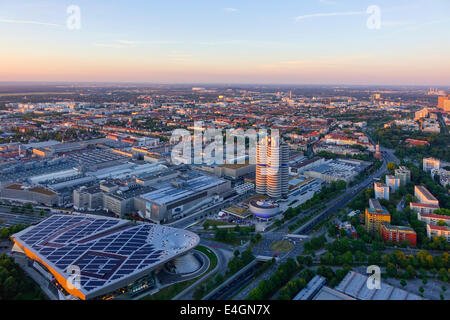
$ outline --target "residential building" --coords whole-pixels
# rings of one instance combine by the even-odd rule
[[[440,167],[440,161],[439,159],[431,158],[423,158],[423,170],[427,172],[431,171],[433,169],[439,169]]]
[[[368,233],[375,234],[380,234],[381,230],[381,225],[384,223],[390,223],[391,221],[391,217],[389,212],[384,208],[380,206],[381,208],[374,209],[370,208],[366,208],[365,213],[365,226]]]
[[[389,200],[389,188],[388,186],[384,184],[379,182],[375,182],[374,184],[375,198],[378,199],[384,199]]]
[[[404,166],[400,166],[399,168],[395,170],[395,177],[399,178],[400,180],[400,185],[403,186],[404,186],[411,181],[411,174],[410,170],[406,167]]]
[[[386,185],[390,188],[390,192],[395,192],[399,189],[400,185],[400,179],[396,177],[391,175],[387,175],[386,178]]]
[[[440,215],[427,213],[423,213],[419,212],[417,218],[418,216],[418,220],[419,220],[426,223],[426,224],[433,225],[438,225],[439,222],[443,222],[450,226],[450,216]]]
[[[400,243],[407,240],[412,247],[416,246],[417,240],[417,235],[415,231],[410,227],[398,226],[394,226],[390,224],[386,223],[381,225],[381,234],[384,242],[389,241],[396,243]]]
[[[420,203],[423,203],[435,205],[439,205],[439,202],[425,187],[421,186],[415,186],[415,195],[419,200]]]
[[[411,202],[410,205],[411,210],[412,210],[417,213],[433,214],[435,210],[436,210],[440,209],[439,205],[430,204],[422,203],[417,203]]]
[[[427,224],[427,235],[429,239],[432,239],[436,237],[442,237],[446,238],[447,241],[450,242],[450,227],[448,226],[440,226]]]

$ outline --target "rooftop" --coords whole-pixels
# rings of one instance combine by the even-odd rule
[[[207,175],[190,173],[188,176],[179,176],[173,183],[167,182],[161,185],[160,189],[142,195],[142,198],[160,204],[167,204],[187,197],[207,190],[214,187],[224,184],[225,180],[210,176]]]
[[[340,292],[350,296],[359,300],[424,300],[419,296],[409,292],[402,289],[397,288],[385,283],[382,284],[380,289],[369,289],[367,285],[368,277],[359,273],[352,271],[351,270],[335,289]]]
[[[37,225],[27,228],[11,237],[19,247],[26,250],[27,254],[33,259],[37,260],[47,268],[67,291],[81,299],[89,299],[120,288],[144,276],[158,266],[178,256],[195,247],[199,242],[198,236],[190,232],[152,224],[133,225],[130,221],[104,217],[61,215],[54,215]],[[68,268],[75,265],[81,269],[80,289],[67,288],[67,280],[70,276]]]

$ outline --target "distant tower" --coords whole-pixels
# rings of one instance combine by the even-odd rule
[[[383,159],[382,158],[382,155],[380,151],[380,146],[379,141],[376,147],[375,158],[379,160]]]

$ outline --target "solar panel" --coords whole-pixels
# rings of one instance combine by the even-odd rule
[[[155,266],[176,256],[183,251],[178,248],[171,248],[169,239],[178,238],[174,243],[185,242],[184,247],[191,248],[199,242],[199,237],[188,232],[150,224],[132,225],[129,221],[116,219],[79,216],[59,215],[54,215],[36,226],[27,229],[13,236],[16,240],[35,253],[52,268],[68,277],[67,268],[74,265],[80,267],[82,290],[86,295],[123,280],[132,275],[145,269],[151,270]]]

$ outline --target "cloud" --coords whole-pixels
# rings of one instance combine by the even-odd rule
[[[171,41],[152,41],[132,40],[122,39],[119,39],[115,40],[111,43],[99,43],[99,42],[92,44],[97,47],[114,48],[120,49],[123,48],[132,48],[137,47],[143,45],[160,45],[175,44],[179,42]]]
[[[450,19],[446,19],[442,20],[438,20],[430,21],[424,23],[418,24],[413,25],[400,30],[398,32],[412,31],[416,31],[430,25],[438,24],[450,21]]]
[[[115,43],[108,43],[110,44],[102,43],[96,43],[92,44],[96,47],[111,48],[123,48],[127,47],[127,46]]]
[[[409,22],[403,21],[381,21],[381,26],[384,27],[393,27],[407,25],[409,24]]]
[[[311,18],[322,17],[342,16],[358,15],[362,15],[367,13],[364,11],[349,11],[347,12],[341,12],[323,13],[311,14],[307,15],[303,15],[295,17],[296,22],[300,22],[299,21]]]
[[[234,8],[224,8],[223,10],[227,12],[231,13],[239,11],[238,9]]]
[[[335,5],[336,3],[336,2],[328,0],[320,0],[318,1],[322,4],[329,5]]]
[[[45,22],[39,21],[26,20],[22,20],[4,19],[0,18],[0,23],[19,24],[25,24],[40,25],[56,27],[64,27],[63,25],[52,23]]]

